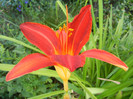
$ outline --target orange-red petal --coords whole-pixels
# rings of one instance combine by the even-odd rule
[[[78,15],[75,16],[74,20],[70,23],[69,24],[69,28],[75,29],[74,30],[73,32],[72,30],[72,34],[69,38],[69,40],[68,45],[70,51],[72,47],[74,54],[74,55],[78,55],[78,54],[82,48],[87,42],[89,39],[90,34],[91,32],[92,24],[91,9],[91,5],[86,5],[88,6],[83,7]]]
[[[6,77],[6,81],[9,81],[24,75],[30,73],[30,72],[35,71],[42,68],[49,66],[51,66],[55,65],[48,57],[42,54],[36,53],[32,54],[31,54],[23,58],[12,70],[8,73]]]
[[[56,36],[56,34],[52,29],[47,26],[37,23],[30,22],[26,22],[22,24],[21,23],[20,28],[26,38],[33,44],[39,48],[45,53],[48,55],[54,54],[55,52],[55,50],[59,52],[60,52],[61,48],[60,50],[60,45],[59,41]]]
[[[67,68],[72,72],[76,69],[80,67],[84,67],[83,66],[85,63],[85,57],[81,55],[82,56],[77,55],[73,56],[69,55],[52,55],[51,58],[52,60],[58,64],[59,64]]]
[[[114,55],[106,51],[97,49],[90,49],[92,50],[88,50],[82,53],[81,55],[85,55],[83,56],[88,57],[98,59],[105,62],[112,64],[125,70],[126,72],[128,69],[128,68],[126,64],[117,57]]]

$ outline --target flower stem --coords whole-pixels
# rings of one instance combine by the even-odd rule
[[[70,97],[68,93],[65,93],[63,97],[63,99],[70,99]]]
[[[68,80],[63,80],[64,89],[67,93],[68,91]]]

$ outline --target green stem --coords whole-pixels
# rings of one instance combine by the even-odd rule
[[[93,4],[92,0],[90,0],[91,8],[92,18],[93,22],[92,20],[93,24],[92,23],[93,26],[93,33],[96,34],[96,24],[95,17],[94,13]]]
[[[68,91],[68,80],[63,80],[64,89],[67,93]]]
[[[99,0],[99,25],[100,35],[99,48],[100,49],[102,49],[102,40],[103,28],[103,0]]]
[[[88,1],[89,0],[86,0],[85,3],[84,7],[85,6],[86,6]]]
[[[102,37],[103,31],[103,0],[98,0],[99,2],[98,1],[99,7],[99,24],[100,36],[99,45],[99,49],[102,49],[103,41]],[[100,61],[96,60],[97,70],[97,78],[101,77],[100,76],[100,70],[101,64],[100,66]],[[96,85],[99,86],[100,82],[101,81],[97,79]]]

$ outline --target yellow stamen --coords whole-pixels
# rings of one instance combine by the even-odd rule
[[[74,29],[70,28],[69,27],[69,31],[74,31]]]
[[[71,33],[67,36],[69,37],[73,34]]]
[[[63,24],[63,29],[65,32],[66,34],[67,32],[67,28],[65,24]]]
[[[63,25],[63,29],[66,29],[66,25],[64,23]]]
[[[56,34],[57,38],[59,38],[59,33],[57,31]]]
[[[61,32],[62,31],[62,27],[59,27],[59,31]]]

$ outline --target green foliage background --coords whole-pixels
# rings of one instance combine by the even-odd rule
[[[108,89],[102,94],[96,94],[97,98],[102,98],[106,97],[108,99],[119,99],[123,98],[124,99],[128,98],[133,99],[133,87],[131,82],[133,81],[133,64],[132,66],[133,60],[133,20],[133,14],[132,16],[133,10],[133,0],[101,0],[103,3],[103,16],[102,49],[110,52],[121,58],[129,67],[129,71],[126,72],[111,65],[94,59],[87,59],[86,63],[84,68],[80,68],[74,72],[79,78],[83,80],[83,84],[88,88],[94,87],[95,88]],[[26,39],[21,32],[19,28],[19,25],[24,22],[36,22],[41,23],[47,25],[55,30],[56,30],[65,23],[66,17],[61,6],[57,2],[58,0],[0,0],[0,35],[7,36],[21,41],[27,44],[32,46]],[[6,83],[5,78],[7,72],[0,70],[0,98],[5,99],[23,99],[47,93],[52,92],[63,89],[62,83],[60,79],[56,78],[38,75],[33,75],[29,74],[22,77]],[[36,51],[23,46],[23,45],[12,42],[8,40],[2,39],[2,36],[0,36],[0,64],[16,64],[25,56]],[[99,1],[97,0],[93,0],[92,5],[93,3],[93,9],[95,17],[95,23],[93,19],[93,25],[95,24],[92,31],[93,31],[90,40],[82,50],[83,51],[89,49],[95,48],[99,48],[100,44],[100,40],[99,13]],[[81,8],[87,4],[90,4],[92,0],[60,0],[61,3],[64,7],[67,3],[70,18],[69,21],[72,21],[73,17],[78,14]],[[84,93],[80,94],[81,86],[76,82],[70,79],[70,88],[72,97],[77,97],[80,99],[88,99],[87,93],[84,88]],[[112,82],[102,81],[97,79],[97,77],[105,78],[115,80],[121,82],[121,84],[117,85]],[[50,96],[54,99],[59,99],[64,95],[60,94],[61,95]],[[21,4],[21,11],[16,10]],[[55,69],[50,67],[51,70]],[[95,89],[96,92],[99,89]],[[26,4],[25,2],[29,2]]]

